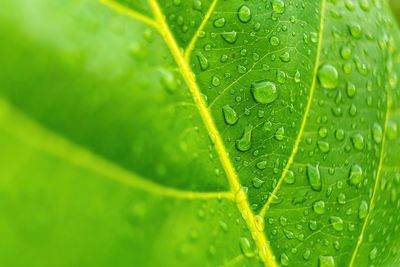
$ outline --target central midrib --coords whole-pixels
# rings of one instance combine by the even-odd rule
[[[189,62],[185,59],[178,46],[167,24],[159,6],[156,0],[148,0],[158,25],[160,32],[172,53],[183,77],[188,86],[203,121],[214,143],[215,148],[228,179],[231,190],[235,195],[235,202],[245,221],[257,246],[260,258],[261,258],[265,266],[274,267],[278,266],[275,259],[262,228],[257,228],[255,215],[250,208],[246,194],[240,185],[238,177],[231,162],[221,137],[213,121],[213,119],[205,103],[199,88],[195,80],[194,75],[189,65]]]

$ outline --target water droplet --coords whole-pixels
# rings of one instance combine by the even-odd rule
[[[369,255],[369,259],[371,260],[374,260],[377,256],[377,248],[375,247],[370,251]]]
[[[313,203],[313,209],[316,214],[320,214],[320,215],[325,213],[325,202],[321,200],[319,201],[317,201]]]
[[[342,231],[344,229],[344,225],[343,221],[340,217],[334,216],[330,216],[330,223],[331,223],[334,230],[338,231]]]
[[[278,46],[280,42],[279,38],[276,36],[272,36],[270,39],[270,44],[273,46]]]
[[[215,20],[214,19],[213,25],[217,28],[221,28],[225,25],[226,21],[225,18],[219,18]]]
[[[227,105],[225,105],[222,109],[225,122],[229,125],[234,125],[238,120],[238,116],[236,112],[231,106]]]
[[[343,46],[340,50],[341,57],[344,59],[348,59],[350,58],[352,53],[351,48],[350,48],[347,46]]]
[[[321,84],[324,88],[331,89],[336,88],[337,84],[338,86],[339,78],[338,73],[336,68],[333,66],[329,64],[325,64],[321,66],[320,67],[318,71],[318,78]]]
[[[253,256],[253,252],[249,239],[248,239],[245,237],[241,237],[239,243],[240,243],[240,247],[245,257],[249,258]]]
[[[218,87],[220,84],[220,79],[218,78],[219,77],[213,76],[211,82],[211,83],[214,87]]]
[[[339,129],[335,131],[335,138],[339,141],[345,140],[344,139],[345,133],[343,129]]]
[[[380,142],[381,144],[382,140],[383,135],[381,126],[377,123],[375,122],[372,127],[372,135],[375,142],[379,144]]]
[[[275,12],[280,14],[284,12],[285,10],[285,3],[281,0],[272,0],[272,7]]]
[[[254,128],[250,125],[249,125],[247,126],[246,126],[243,132],[241,139],[237,140],[236,143],[236,148],[240,151],[244,152],[249,150],[251,146],[251,140],[252,128]]]
[[[254,218],[256,227],[258,231],[263,232],[265,227],[264,219],[259,215],[256,215]]]
[[[284,178],[284,181],[288,184],[294,184],[295,182],[295,177],[293,172],[294,171],[288,170]]]
[[[311,253],[310,249],[306,249],[303,254],[303,258],[304,260],[308,260],[310,257]]]
[[[294,233],[291,231],[285,229],[283,230],[285,237],[286,235],[286,238],[290,240],[294,238]]]
[[[356,92],[356,88],[354,84],[350,82],[348,82],[346,88],[347,93],[348,97],[352,98],[355,94]]]
[[[161,71],[161,76],[160,81],[162,85],[166,90],[167,92],[172,93],[177,90],[177,83],[175,78],[173,74],[169,70],[163,69]]]
[[[351,140],[353,145],[355,149],[360,151],[363,150],[364,146],[364,140],[363,136],[359,133],[358,133],[351,135]]]
[[[310,230],[314,231],[317,230],[317,225],[318,227],[317,221],[313,220],[310,220],[309,222],[309,226]]]
[[[280,56],[281,61],[284,62],[289,62],[290,60],[290,56],[289,52],[285,51],[287,52],[283,52]]]
[[[242,5],[238,10],[238,17],[241,22],[246,23],[250,21],[251,19],[251,12],[249,8],[245,5]]]
[[[281,127],[277,129],[274,135],[274,138],[279,141],[282,141],[284,138],[284,129],[285,128]]]
[[[271,131],[272,129],[272,122],[268,121],[267,120],[264,124],[264,130],[267,131]]]
[[[358,215],[360,219],[364,219],[368,214],[369,209],[368,207],[368,203],[364,200],[362,200],[360,204],[359,210],[358,211]]]
[[[256,168],[260,169],[261,170],[265,169],[267,165],[267,161],[263,160],[265,161],[261,161],[256,164]]]
[[[346,204],[346,197],[344,193],[339,193],[338,197],[337,198],[337,202],[342,205]]]
[[[282,253],[280,259],[282,265],[284,266],[288,266],[289,264],[289,260],[288,256],[284,253]]]
[[[320,191],[322,187],[321,177],[320,174],[319,170],[319,166],[318,164],[315,166],[308,165],[307,168],[307,176],[312,189],[316,191]]]
[[[355,164],[351,166],[349,177],[350,184],[355,185],[359,184],[362,180],[362,168],[357,164]]]
[[[287,224],[287,218],[283,216],[280,216],[279,220],[281,225],[284,226],[288,225]]]
[[[350,23],[348,26],[350,33],[354,38],[359,39],[361,38],[363,31],[361,27],[358,23]]]
[[[276,87],[274,83],[267,81],[263,81],[259,82],[253,82],[251,85],[251,91],[254,98],[258,103],[267,104],[271,103],[276,100],[278,96],[278,92]]]
[[[237,32],[235,31],[232,31],[228,32],[223,32],[221,35],[223,39],[227,42],[231,44],[235,43],[237,39]]]
[[[209,67],[208,61],[206,57],[199,51],[196,54],[196,56],[200,65],[201,70],[204,71]]]
[[[335,267],[335,262],[333,257],[331,256],[321,256],[323,255],[319,256],[319,267]]]
[[[324,141],[319,141],[317,142],[318,148],[319,148],[321,152],[325,153],[329,152],[330,148],[330,146],[328,142]]]
[[[255,176],[252,180],[252,185],[253,183],[254,188],[258,189],[259,187],[260,189],[263,184],[265,182],[260,179],[256,177]]]
[[[396,123],[392,121],[389,120],[388,122],[387,129],[387,135],[390,140],[392,140],[396,139],[398,131],[398,128]]]

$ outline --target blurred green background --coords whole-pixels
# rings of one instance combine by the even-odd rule
[[[400,22],[400,0],[389,0],[392,6],[393,12],[395,16],[396,17],[398,22]]]

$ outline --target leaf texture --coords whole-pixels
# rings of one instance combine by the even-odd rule
[[[1,202],[1,265],[9,266],[290,266],[394,266],[399,263],[399,240],[400,141],[398,136],[400,91],[396,76],[400,69],[399,32],[386,2],[377,0],[261,1],[195,0],[134,0],[68,0],[5,0],[0,11],[0,33],[6,37],[0,44],[0,54],[3,62],[0,73],[0,92]]]

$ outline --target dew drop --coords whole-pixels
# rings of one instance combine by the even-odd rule
[[[254,98],[256,102],[264,104],[268,104],[271,103],[276,100],[278,96],[278,92],[276,87],[274,83],[267,81],[262,81],[260,82],[253,82],[251,85],[251,91]]]
[[[238,17],[241,22],[246,23],[250,21],[251,19],[251,12],[249,8],[245,5],[242,5],[238,10]]]
[[[379,124],[375,122],[372,127],[372,135],[375,142],[379,144],[380,143],[382,142],[383,133],[382,132],[382,128]]]
[[[362,168],[357,164],[355,164],[351,166],[350,171],[349,178],[350,184],[355,185],[359,184],[362,180]]]
[[[225,18],[219,18],[215,20],[214,21],[213,23],[214,27],[218,28],[222,28],[225,24],[226,22]]]
[[[363,150],[364,146],[364,140],[363,136],[359,133],[358,133],[351,135],[351,140],[353,145],[355,149],[359,151]]]
[[[331,256],[321,256],[323,255],[319,256],[319,267],[335,267],[335,262],[333,257]]]
[[[199,51],[196,54],[196,56],[200,65],[201,70],[204,71],[208,69],[209,65],[207,58]]]
[[[253,253],[249,239],[248,239],[245,237],[241,237],[239,243],[240,243],[240,247],[244,256],[248,258],[252,257],[253,255]]]
[[[284,178],[284,181],[288,184],[294,184],[295,182],[295,177],[293,172],[294,171],[288,170]]]
[[[252,183],[254,188],[258,189],[261,188],[264,182],[264,181],[256,177],[255,177],[253,178],[252,179]]]
[[[313,203],[313,210],[315,213],[320,215],[325,213],[325,202],[321,200],[319,201],[317,201]]]
[[[251,146],[251,140],[252,128],[254,128],[250,125],[249,125],[245,127],[242,137],[238,140],[236,142],[236,148],[240,151],[244,152],[249,150]]]
[[[236,112],[231,106],[227,105],[225,105],[222,109],[225,122],[229,125],[234,125],[238,120],[238,116]]]
[[[273,46],[278,46],[280,42],[279,38],[276,36],[272,36],[270,39],[270,44]]]
[[[358,23],[350,23],[348,26],[350,33],[354,38],[359,39],[361,38],[363,31],[361,27]]]
[[[360,204],[359,210],[358,211],[358,215],[360,219],[364,219],[367,215],[369,210],[368,205],[368,203],[364,200],[362,200]]]
[[[277,129],[274,135],[274,138],[279,141],[282,141],[284,138],[284,127],[281,127]]]
[[[344,225],[343,221],[340,217],[334,216],[330,216],[330,220],[329,218],[331,224],[332,224],[333,229],[339,232],[343,230],[344,229]]]
[[[318,71],[318,78],[321,84],[324,88],[331,89],[335,88],[338,84],[339,80],[339,76],[336,68],[333,66],[329,64],[325,64],[321,66],[320,67]]]
[[[285,3],[281,0],[272,0],[272,7],[275,12],[280,14],[284,12],[285,10]]]
[[[288,266],[289,264],[289,260],[288,256],[284,253],[282,253],[280,259],[282,265],[284,266]]]
[[[315,166],[308,165],[307,168],[307,174],[308,180],[310,184],[312,189],[316,191],[321,191],[322,185],[320,173],[319,169],[319,165],[318,164]]]
[[[236,42],[237,38],[237,32],[235,31],[232,31],[228,32],[223,32],[221,35],[224,40],[228,43],[232,44]]]

